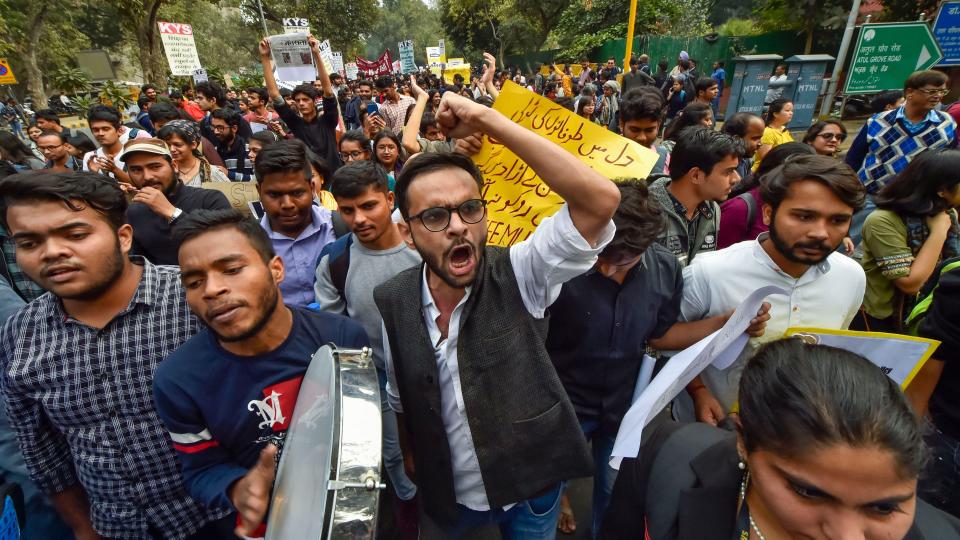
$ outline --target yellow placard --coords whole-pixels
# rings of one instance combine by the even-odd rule
[[[796,336],[811,344],[820,344],[840,348],[860,355],[877,365],[881,370],[904,389],[909,385],[928,359],[932,356],[942,342],[936,340],[900,334],[800,327],[791,327],[786,330],[784,336]]]
[[[454,84],[454,76],[458,74],[462,76],[464,83],[470,83],[471,69],[470,64],[464,64],[459,66],[453,67],[447,66],[443,72],[444,79],[447,84]]]
[[[17,80],[7,59],[3,58],[0,58],[0,85],[10,85],[17,84]]]
[[[578,77],[584,68],[579,64],[570,64],[572,76]],[[549,68],[549,64],[543,64],[540,69],[540,73],[547,75],[552,73]],[[562,73],[565,68],[566,64],[554,64]],[[597,68],[597,64],[593,63],[589,63],[590,68],[596,72]]]
[[[565,108],[514,83],[507,81],[493,107],[515,122],[559,145],[598,172],[611,179],[624,178],[646,178],[659,158],[657,153],[588,121]],[[509,246],[526,239],[544,219],[559,210],[563,203],[562,198],[551,190],[517,155],[485,134],[482,149],[472,158],[486,179],[482,197],[487,201],[488,219],[488,245]]]
[[[251,210],[248,203],[255,202],[260,200],[256,182],[205,182],[200,185],[205,189],[210,189],[221,191],[235,209],[248,216],[252,215]]]

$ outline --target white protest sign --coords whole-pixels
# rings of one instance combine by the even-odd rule
[[[196,69],[193,73],[193,79],[195,84],[199,84],[199,83],[208,81],[208,75],[206,70],[202,68]]]
[[[196,70],[201,69],[201,65],[197,53],[191,25],[158,21],[158,26],[166,57],[171,70],[171,74],[175,76],[191,76]]]
[[[438,60],[442,63],[445,63],[446,61],[445,40],[441,39],[440,38],[438,47],[439,51],[439,55],[440,60]]]
[[[671,358],[662,369],[640,393],[624,417],[617,435],[611,458],[610,465],[618,470],[623,458],[636,458],[640,449],[642,429],[662,410],[699,374],[709,365],[729,365],[741,352],[747,341],[746,331],[766,297],[776,294],[787,294],[785,290],[772,286],[765,286],[751,293],[738,307],[735,312],[722,328]]]
[[[414,48],[412,40],[407,40],[405,41],[399,42],[400,70],[404,74],[415,72],[417,70],[414,58]]]
[[[334,71],[333,62],[333,51],[329,40],[324,40],[319,43],[319,50],[321,59],[328,75]]]
[[[305,18],[283,18],[282,21],[285,34],[293,34],[300,33],[309,34],[310,32],[309,21]]]
[[[333,70],[339,74],[344,75],[344,65],[342,52],[333,51],[332,58]]]
[[[312,81],[316,80],[316,69],[314,65],[313,58],[306,34],[299,33],[270,36],[269,38],[271,52],[276,69],[276,77],[278,81],[295,82]]]
[[[348,80],[357,80],[359,75],[359,70],[358,65],[354,62],[350,62],[345,65],[346,76]]]
[[[939,341],[911,336],[896,334],[813,328],[791,327],[785,332],[785,336],[795,336],[811,344],[821,344],[846,350],[864,357],[879,367],[882,371],[902,388],[906,388],[925,363],[940,345]]]

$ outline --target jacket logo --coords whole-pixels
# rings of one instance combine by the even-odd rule
[[[263,421],[257,427],[261,429],[266,428],[271,428],[276,424],[284,424],[286,420],[283,414],[280,399],[282,395],[273,390],[264,400],[251,400],[247,407],[248,411],[256,411]]]

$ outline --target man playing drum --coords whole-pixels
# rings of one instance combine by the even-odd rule
[[[342,316],[286,306],[278,287],[284,276],[284,268],[263,228],[235,210],[199,211],[182,216],[173,231],[178,240],[181,277],[190,309],[208,326],[160,363],[153,382],[157,412],[167,428],[182,463],[186,487],[193,498],[208,505],[238,511],[237,536],[255,537],[264,535],[263,520],[269,503],[278,446],[282,441],[292,416],[303,376],[315,351],[327,343],[358,350],[370,344],[362,326]]]

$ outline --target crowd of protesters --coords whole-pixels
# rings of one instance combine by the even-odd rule
[[[168,91],[144,85],[133,120],[109,105],[92,106],[85,117],[94,140],[63,125],[54,110],[39,110],[29,124],[12,102],[0,110],[14,131],[0,131],[0,391],[0,476],[24,489],[26,539],[227,539],[264,537],[277,459],[309,360],[318,347],[371,348],[379,384],[384,478],[380,538],[461,538],[493,525],[510,539],[551,539],[586,527],[593,539],[960,538],[960,262],[960,163],[955,118],[941,104],[949,83],[941,71],[916,71],[900,91],[877,97],[876,110],[843,156],[839,150],[849,134],[841,121],[820,120],[795,143],[790,128],[794,103],[770,90],[764,116],[743,112],[717,116],[727,76],[721,61],[705,76],[686,52],[651,68],[647,54],[631,59],[623,72],[614,61],[500,70],[491,54],[468,80],[428,72],[348,80],[325,69],[316,38],[309,39],[318,79],[287,90],[275,79],[269,39],[258,44],[265,85],[233,90],[211,81]],[[706,367],[647,428],[637,457],[611,467],[613,446],[647,355],[661,368],[672,356],[722,328],[752,291],[769,284],[787,292],[768,297],[750,319],[744,351],[726,368]],[[511,121],[492,107],[508,80],[654,153],[650,176],[610,181],[563,148]],[[524,161],[565,204],[523,241],[508,248],[488,246],[485,180],[472,160],[486,135]],[[852,352],[784,337],[791,326],[933,337],[943,343],[904,392],[874,364]],[[576,516],[567,494],[568,480],[592,476],[590,513]],[[257,196],[239,201],[226,187],[249,184]]]

